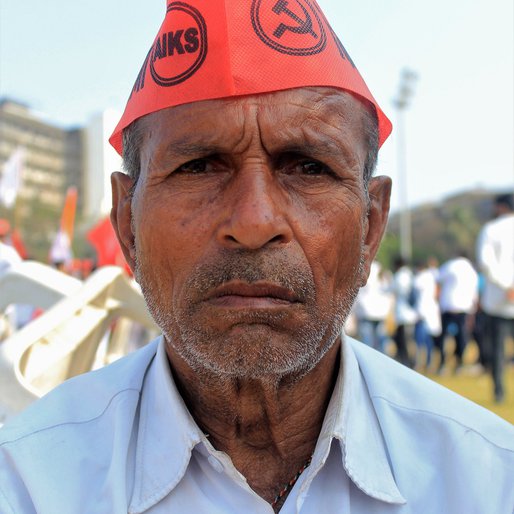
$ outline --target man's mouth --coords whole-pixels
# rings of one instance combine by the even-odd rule
[[[231,281],[213,289],[208,296],[207,301],[212,304],[222,307],[241,308],[251,308],[255,309],[268,308],[289,305],[296,303],[300,301],[297,295],[289,289],[279,285],[263,281],[253,283],[249,283],[237,281]]]

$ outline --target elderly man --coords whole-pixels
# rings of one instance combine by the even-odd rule
[[[123,153],[128,174],[114,173],[112,221],[123,249],[163,335],[143,349],[102,370],[72,380],[29,409],[5,429],[0,439],[0,511],[14,513],[282,513],[511,513],[514,502],[514,432],[506,423],[431,383],[375,351],[342,335],[340,330],[359,288],[365,284],[386,223],[391,180],[371,175],[379,146],[391,128],[317,6],[311,1],[198,1],[168,3],[166,18],[139,75],[123,117],[110,141]]]

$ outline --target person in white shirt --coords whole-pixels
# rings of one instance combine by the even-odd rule
[[[514,204],[513,195],[503,194],[496,197],[494,202],[495,214],[495,219],[485,224],[478,237],[476,251],[478,264],[484,276],[484,286],[481,298],[481,305],[485,319],[485,338],[488,343],[494,386],[494,394],[496,402],[500,403],[504,400],[505,392],[504,375],[505,341],[509,334],[514,338]]]
[[[114,172],[112,222],[125,255],[163,337],[106,368],[73,379],[59,387],[0,430],[0,513],[21,514],[302,513],[403,514],[467,512],[513,514],[514,429],[501,419],[439,387],[340,331],[360,287],[365,284],[386,225],[391,187],[390,178],[372,175],[378,149],[391,127],[371,96],[352,62],[314,2],[189,1],[168,3],[164,22],[134,86],[124,115],[111,140],[123,155],[126,174]]]
[[[440,371],[445,364],[444,340],[451,330],[456,342],[455,353],[457,363],[455,367],[457,371],[462,367],[463,355],[469,338],[467,323],[469,315],[475,312],[478,300],[478,274],[464,251],[461,251],[458,256],[448,261],[441,266],[438,277],[440,290],[439,301],[442,319],[441,345],[441,356]]]
[[[428,263],[421,263],[413,279],[414,299],[414,305],[418,318],[415,325],[414,335],[417,347],[416,362],[416,367],[421,367],[426,370],[430,367],[433,347],[435,338],[441,336],[441,315],[438,300],[438,291],[437,282],[434,274]],[[425,362],[421,363],[420,350],[424,348],[425,352]]]
[[[390,285],[384,276],[380,263],[378,261],[374,261],[371,266],[369,276],[366,285],[360,289],[353,310],[357,319],[358,327],[358,336],[361,341],[370,346],[380,351],[384,352],[387,338],[385,324],[387,316],[390,314],[392,308],[393,300],[390,290]]]
[[[402,257],[398,256],[395,260],[394,265],[394,274],[391,288],[394,295],[395,304],[394,309],[395,324],[396,326],[393,338],[397,348],[396,359],[403,364],[409,367],[414,367],[414,359],[409,353],[409,342],[412,338],[415,324],[418,319],[418,315],[411,304],[411,295],[413,288],[413,274],[411,269]]]

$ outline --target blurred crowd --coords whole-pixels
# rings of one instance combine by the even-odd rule
[[[514,208],[511,194],[496,197],[494,219],[483,227],[476,244],[476,264],[472,262],[464,250],[456,252],[455,256],[440,265],[434,257],[410,265],[400,257],[396,258],[392,270],[385,269],[377,262],[373,263],[367,285],[360,290],[346,331],[377,350],[390,354],[405,365],[425,373],[477,373],[490,372],[493,378],[495,402],[502,402],[505,396],[504,368],[506,363],[505,346],[509,337],[514,339]],[[476,358],[465,366],[464,355],[470,339],[476,343]]]
[[[423,371],[431,370],[434,347],[439,352],[437,372],[442,373],[448,369],[444,342],[447,334],[455,338],[455,372],[463,367],[463,354],[476,322],[476,315],[479,310],[479,275],[466,255],[459,255],[439,266],[433,257],[412,267],[399,256],[395,261],[393,270],[384,269],[376,260],[372,265],[368,282],[360,291],[353,309],[354,319],[350,321],[346,329],[363,342],[385,353],[392,353],[395,358],[407,366]]]

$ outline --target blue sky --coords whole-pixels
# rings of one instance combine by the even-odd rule
[[[321,6],[382,107],[394,123],[396,117],[391,101],[397,92],[400,70],[406,66],[417,71],[419,78],[411,109],[407,112],[408,176],[408,195],[411,205],[434,200],[472,187],[503,188],[514,187],[514,35],[514,9],[512,0],[351,0],[318,0]],[[165,6],[164,0],[110,0],[23,2],[19,0],[0,0],[0,96],[10,96],[26,102],[49,119],[64,125],[82,124],[95,112],[110,107],[122,110],[141,64],[161,22]],[[393,136],[382,148],[378,171],[397,180],[395,140]],[[398,188],[393,192],[393,208],[399,207]]]

